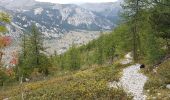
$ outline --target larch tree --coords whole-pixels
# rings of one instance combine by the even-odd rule
[[[142,13],[145,8],[147,4],[147,2],[146,4],[147,0],[124,0],[124,4],[122,6],[124,10],[122,14],[122,15],[125,20],[125,24],[128,24],[129,28],[129,33],[132,33],[132,47],[134,62],[138,61],[138,56],[139,56],[138,52],[140,49],[140,27],[142,19],[141,17]]]
[[[80,67],[81,62],[80,64],[81,60],[80,59],[80,52],[79,51],[73,43],[73,46],[70,48],[68,58],[69,58],[68,62],[69,64],[69,68],[75,70],[79,69]]]
[[[156,35],[157,36],[165,40],[165,44],[167,48],[169,54],[170,52],[170,1],[168,0],[156,0],[156,4],[151,13],[150,21],[152,25],[152,27],[156,32],[155,31]]]

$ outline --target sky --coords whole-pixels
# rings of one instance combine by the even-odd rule
[[[75,3],[94,3],[107,2],[114,2],[118,0],[35,0],[38,1],[45,2],[58,3],[62,4]]]

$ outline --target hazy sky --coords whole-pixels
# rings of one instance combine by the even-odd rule
[[[46,2],[59,3],[63,4],[72,3],[85,3],[83,2],[93,3],[106,2],[113,2],[118,0],[35,0],[37,1]]]

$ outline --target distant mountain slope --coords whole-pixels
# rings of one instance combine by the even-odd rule
[[[115,27],[115,23],[118,18],[117,14],[120,9],[119,3],[111,3],[91,4],[84,4],[80,5],[68,4],[57,4],[47,3],[37,2],[33,0],[1,0],[0,3],[0,9],[9,12],[13,17],[13,25],[8,28],[15,27],[16,27],[16,29],[12,28],[12,31],[10,28],[10,33],[14,32],[19,29],[20,29],[24,30],[29,28],[32,23],[35,23],[37,26],[46,37],[59,37],[61,33],[62,34],[66,33],[73,30],[86,30],[91,31],[110,30]]]
[[[114,23],[118,21],[118,14],[121,9],[120,2],[110,2],[108,3],[86,3],[81,5],[82,8],[92,11],[96,14],[100,16],[109,20]]]

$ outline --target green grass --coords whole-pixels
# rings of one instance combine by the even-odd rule
[[[113,64],[115,65],[105,66],[107,65],[99,66],[92,66],[88,68],[84,69],[83,68],[77,71],[73,72],[68,72],[68,73],[64,75],[64,74],[51,78],[47,80],[35,82],[25,83],[23,84],[24,90],[24,98],[26,98],[26,100],[76,100],[95,100],[93,99],[102,100],[112,100],[110,99],[119,100],[130,100],[133,98],[127,94],[121,89],[112,89],[108,88],[108,82],[114,81],[118,81],[121,76],[121,73],[122,69],[126,66],[123,66],[119,64]],[[20,86],[15,86],[10,88],[12,89],[8,89],[4,91],[0,91],[0,99],[10,97],[11,100],[20,100],[21,98]]]

